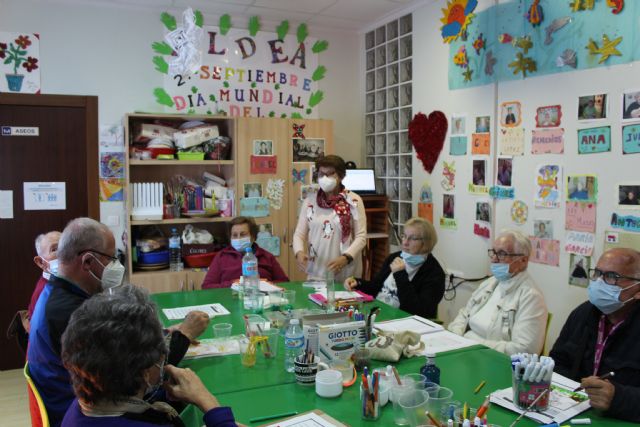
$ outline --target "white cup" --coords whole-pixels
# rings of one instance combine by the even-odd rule
[[[321,370],[316,374],[315,385],[316,392],[320,397],[331,398],[339,396],[342,392],[343,387],[342,382],[342,373],[339,371],[331,369]]]

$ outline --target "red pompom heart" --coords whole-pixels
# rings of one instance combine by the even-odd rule
[[[443,148],[448,126],[448,122],[445,114],[440,111],[433,111],[428,117],[422,113],[417,113],[409,124],[408,135],[411,142],[416,151],[418,157],[421,161],[426,171],[430,173],[432,172],[438,159],[439,155]]]

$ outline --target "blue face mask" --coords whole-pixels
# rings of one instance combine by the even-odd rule
[[[609,285],[601,278],[594,280],[590,280],[588,291],[589,301],[601,311],[605,314],[610,314],[620,309],[628,302],[634,298],[631,298],[625,301],[620,301],[620,295],[623,289],[614,285]],[[640,284],[640,281],[631,286],[632,287]]]
[[[506,281],[510,279],[512,275],[509,271],[510,264],[506,263],[491,263],[490,268],[493,275],[498,281]]]
[[[246,248],[247,248],[251,246],[251,241],[250,237],[242,237],[244,238],[236,239],[231,239],[231,244],[234,249],[240,252],[244,252]]]
[[[418,266],[424,263],[426,259],[426,255],[422,254],[411,254],[407,252],[403,251],[401,253],[401,257],[408,265],[413,266],[413,267]]]

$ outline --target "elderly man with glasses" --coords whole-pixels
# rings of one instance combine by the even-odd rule
[[[640,326],[640,257],[640,251],[624,248],[617,248],[606,251],[597,262],[596,268],[589,270],[588,301],[577,307],[569,316],[550,354],[556,362],[554,371],[580,382],[590,399],[592,407],[605,411],[605,415],[640,423]],[[615,374],[606,380],[599,377],[612,372]]]
[[[103,291],[109,291],[122,284],[125,269],[116,257],[115,239],[108,227],[90,218],[75,218],[66,226],[60,238],[57,254],[58,260],[58,271],[45,286],[36,304],[31,322],[31,330],[27,355],[30,374],[44,402],[51,426],[59,426],[66,411],[74,398],[69,374],[62,364],[61,357],[61,338],[68,324],[72,313],[93,295]],[[190,342],[203,332],[209,320],[206,314],[201,312],[192,312],[167,338],[170,343],[169,361],[173,364],[177,364],[185,354]]]
[[[453,332],[509,355],[520,352],[539,353],[543,346],[548,312],[543,295],[527,271],[531,247],[529,239],[520,232],[513,230],[506,230],[499,235],[488,252],[491,262],[491,271],[493,276],[481,283],[466,305],[447,328]]]

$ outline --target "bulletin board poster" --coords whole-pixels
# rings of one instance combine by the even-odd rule
[[[633,154],[640,153],[640,124],[633,124],[631,125],[623,126],[622,131],[623,154]]]
[[[479,2],[448,1],[442,12],[443,22],[449,22],[449,29],[456,27],[458,36],[449,42],[448,81],[450,89],[459,89],[551,74],[630,63],[640,59],[640,51],[637,47],[637,20],[640,13],[640,2],[633,0],[558,0],[534,2],[530,0],[514,0],[483,8],[465,10],[459,5]],[[537,16],[543,17],[538,26],[527,20],[528,13],[536,2],[543,11]]]
[[[40,36],[36,33],[26,33],[0,32],[0,93],[40,93],[40,65],[39,46]]]
[[[328,49],[328,42],[309,37],[306,25],[302,28],[291,25],[286,35],[268,31],[258,21],[241,28],[222,28],[203,24],[201,34],[194,45],[202,60],[194,73],[173,74],[170,47],[167,55],[155,42],[152,46],[154,50],[156,69],[164,74],[164,86],[153,91],[158,103],[166,106],[171,112],[205,114],[225,113],[230,116],[313,118],[318,118],[318,106],[322,101],[324,94],[318,88],[318,82],[325,77],[326,67],[319,65],[319,53]],[[176,16],[178,29],[182,27],[181,16]],[[281,25],[277,31],[284,31]],[[235,21],[231,17],[231,23],[235,25]]]
[[[530,239],[532,246],[532,251],[531,262],[555,266],[559,266],[560,242],[559,240],[543,239],[531,236]]]
[[[611,128],[607,125],[602,127],[583,129],[578,130],[578,153],[582,154],[599,153],[611,151]]]

